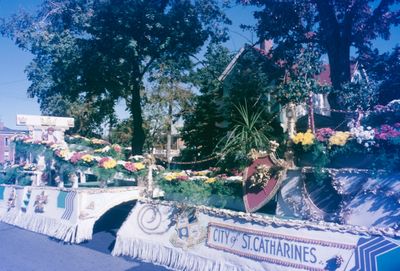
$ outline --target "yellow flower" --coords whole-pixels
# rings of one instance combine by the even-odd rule
[[[91,138],[91,143],[101,145],[103,145],[110,144],[106,141],[101,139],[93,138],[92,140]]]
[[[206,181],[205,179],[205,183],[214,183],[217,179],[213,177],[214,178],[208,178]]]
[[[106,160],[103,164],[103,167],[107,169],[110,169],[116,167],[117,163],[115,160],[110,158],[111,159]]]
[[[81,159],[86,162],[88,163],[92,162],[94,158],[93,156],[89,154],[86,154],[82,156]]]
[[[298,144],[302,142],[304,137],[304,134],[300,132],[301,133],[298,133],[294,136],[292,136],[292,141],[296,144]]]
[[[134,163],[134,165],[137,170],[141,170],[145,168],[145,165],[143,163],[139,162],[138,163]]]
[[[344,146],[347,142],[350,136],[350,133],[348,132],[343,132],[339,131],[337,132],[329,138],[329,144],[332,145]]]
[[[309,130],[305,133],[304,134],[302,144],[303,145],[309,145],[313,144],[315,136],[314,138],[314,136],[310,130]]]
[[[194,171],[193,174],[195,176],[205,176],[210,172],[207,170],[203,170],[201,171]]]
[[[302,133],[300,132],[296,134],[296,135],[291,138],[294,143],[297,144],[301,143],[303,145],[310,145],[314,143],[314,139],[315,137],[311,130],[307,130],[307,132],[306,133]]]
[[[64,149],[60,150],[60,155],[62,158],[66,158],[69,154],[69,150],[67,149]]]
[[[172,174],[168,174],[164,176],[164,179],[168,181],[173,181],[171,180],[175,179],[175,176]]]

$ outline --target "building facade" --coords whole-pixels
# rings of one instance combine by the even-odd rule
[[[27,133],[24,131],[11,129],[7,127],[4,126],[3,122],[0,121],[0,164],[5,164],[3,163],[11,162],[11,164],[14,160],[15,150],[12,144],[12,138],[14,135],[22,133]]]

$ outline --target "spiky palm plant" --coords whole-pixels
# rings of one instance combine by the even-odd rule
[[[261,150],[267,150],[269,147],[269,139],[266,134],[267,130],[271,128],[267,124],[263,123],[263,119],[262,116],[265,110],[258,109],[253,112],[249,110],[246,102],[243,104],[235,105],[235,108],[238,112],[238,118],[233,120],[233,127],[220,142],[217,147],[225,158],[232,161],[236,167],[242,168],[246,166],[249,160],[248,155],[252,149]]]

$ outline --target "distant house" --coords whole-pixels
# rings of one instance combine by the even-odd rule
[[[181,151],[185,146],[180,134],[179,129],[183,127],[181,122],[176,122],[178,123],[173,123],[171,129],[171,140],[170,151],[169,155],[167,152],[168,146],[168,139],[167,141],[168,135],[163,133],[162,137],[161,141],[165,143],[163,143],[157,144],[152,150],[152,154],[159,158],[161,158],[165,159],[171,162],[173,158],[179,156]]]
[[[17,134],[24,133],[26,133],[26,131],[17,130],[8,128],[4,126],[4,123],[0,121],[0,163],[2,164],[8,162],[13,162],[14,160],[15,150],[12,146],[11,141],[13,136]]]
[[[249,52],[257,54],[264,57],[269,60],[270,58],[270,50],[272,49],[273,45],[272,41],[265,41],[261,43],[260,48],[254,47],[247,45],[239,50],[239,51],[233,58],[219,77],[219,81],[223,82],[230,79],[229,78],[234,72],[236,65],[244,55],[249,53]],[[324,116],[330,116],[330,106],[328,100],[328,94],[314,94],[313,99],[314,113]],[[268,112],[280,112],[280,119],[281,125],[284,131],[287,131],[289,127],[288,112],[287,108],[283,107],[279,104],[275,104],[272,109],[267,107]],[[356,63],[351,65],[351,82],[356,81],[362,78],[368,80],[365,70]],[[318,75],[315,76],[321,85],[331,85],[330,72],[330,68],[329,64],[323,64],[323,71]],[[295,106],[294,110],[295,118],[298,119],[307,114],[307,109],[305,104],[301,105]],[[224,97],[229,96],[229,93],[224,90],[222,96]],[[268,100],[272,102],[270,93],[266,93]]]

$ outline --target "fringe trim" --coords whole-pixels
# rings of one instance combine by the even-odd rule
[[[23,214],[8,213],[1,217],[0,220],[3,222],[13,225],[35,232],[50,236],[68,243],[77,243],[78,240],[83,241],[83,237],[78,236],[78,225],[69,222],[42,216],[41,215]]]
[[[118,256],[125,255],[137,258],[143,261],[159,265],[176,270],[187,271],[244,271],[245,269],[235,266],[223,262],[205,258],[188,253],[188,252],[159,245],[132,238],[122,238],[121,236],[117,236],[115,246],[112,252],[112,256]]]
[[[96,219],[93,220],[81,221],[78,222],[75,243],[80,243],[89,240],[91,240],[93,236],[93,230]]]

